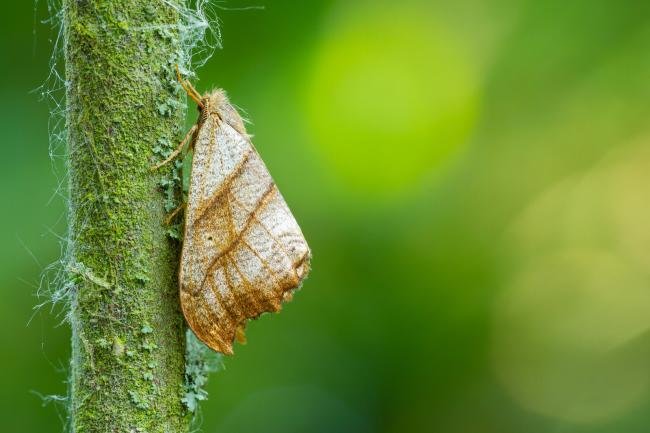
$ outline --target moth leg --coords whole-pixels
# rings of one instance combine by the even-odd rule
[[[176,72],[177,78],[179,82],[190,98],[194,100],[201,109],[203,109],[204,105],[201,100],[202,97],[189,81],[182,78],[178,65],[176,65]]]
[[[151,166],[151,171],[154,171],[165,165],[177,157],[180,153],[189,139],[193,136],[198,128],[195,124],[188,132],[177,148],[170,154],[168,158],[152,167]]]
[[[175,216],[186,208],[187,203],[185,201],[181,204],[165,218],[165,225],[170,225]]]

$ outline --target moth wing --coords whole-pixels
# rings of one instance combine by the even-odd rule
[[[249,319],[258,317],[261,313],[279,311],[282,302],[297,288],[309,271],[310,250],[296,221],[272,179],[266,167],[247,136],[215,116],[210,116],[204,123],[196,139],[186,214],[185,231],[179,276],[181,305],[187,321],[197,337],[214,350],[228,354],[232,354],[232,344],[238,329]]]

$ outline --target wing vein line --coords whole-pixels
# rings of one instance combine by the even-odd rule
[[[214,267],[223,256],[231,252],[241,240],[251,227],[255,214],[261,210],[268,202],[271,195],[275,189],[275,185],[272,181],[267,189],[267,190],[258,201],[255,208],[248,217],[242,229],[232,240],[210,263],[199,287],[204,285],[207,278],[212,272]]]
[[[247,164],[253,151],[249,150],[235,167],[231,173],[223,182],[217,191],[213,194],[208,203],[197,217],[197,218],[192,221],[192,226],[206,217],[208,213],[223,196],[229,192],[230,188],[235,180],[240,177],[246,164]]]
[[[280,248],[285,256],[293,266],[293,261],[288,251],[275,235],[274,235],[253,212],[251,215],[255,220],[271,238]],[[247,210],[245,206],[235,197],[231,198],[243,209]],[[294,272],[298,278],[297,271],[294,267]]]
[[[254,287],[253,283],[247,279],[243,273],[237,265],[236,262],[232,256],[229,256],[232,265],[239,275],[243,282],[245,286],[246,286],[250,289]],[[254,296],[248,296],[257,311],[264,311],[263,307],[260,304]]]

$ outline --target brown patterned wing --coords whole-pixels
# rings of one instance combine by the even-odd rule
[[[249,319],[258,317],[261,313],[279,311],[282,302],[298,287],[309,271],[310,250],[297,223],[259,156],[248,138],[215,115],[211,115],[204,122],[196,139],[186,214],[185,233],[179,274],[181,305],[187,321],[197,337],[214,350],[232,355],[232,344],[238,328]]]

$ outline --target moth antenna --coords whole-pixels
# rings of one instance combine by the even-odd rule
[[[202,109],[205,107],[201,100],[201,96],[198,92],[189,81],[183,79],[179,69],[178,64],[176,64],[176,72],[177,78],[179,82],[190,98],[194,100],[198,106]]]

